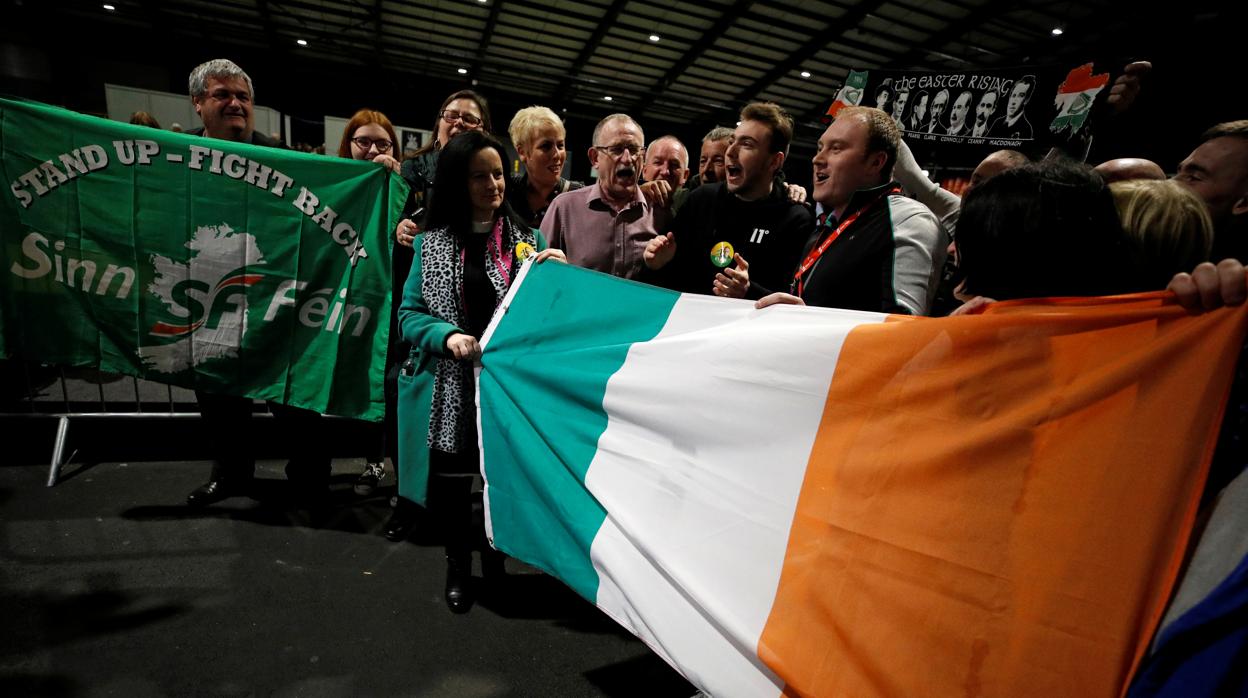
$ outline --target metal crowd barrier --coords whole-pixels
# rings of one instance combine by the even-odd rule
[[[76,421],[118,419],[199,420],[200,413],[194,390],[91,369],[58,367],[14,360],[0,360],[0,387],[5,391],[0,396],[0,421],[31,419],[55,419],[57,423],[46,484],[50,488],[58,484],[63,466],[73,458],[74,453],[66,453],[72,423]],[[253,400],[253,416],[268,422],[274,416],[263,400]],[[341,428],[363,423],[346,417],[326,416],[327,426]],[[383,429],[375,436],[365,433],[363,442],[352,439],[349,443],[367,444],[369,438],[380,438],[381,451],[385,451],[386,437]],[[360,445],[361,456],[373,452],[367,445]]]
[[[72,420],[132,418],[196,419],[200,416],[193,391],[121,375],[89,369],[70,369],[18,361],[5,361],[5,381],[10,384],[0,409],[0,419],[29,418],[57,419],[57,426],[46,485],[50,487],[57,485],[63,465],[73,456],[65,452]]]

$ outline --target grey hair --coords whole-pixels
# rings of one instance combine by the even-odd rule
[[[669,134],[654,140],[648,147],[652,151],[660,142],[669,141],[676,144],[680,150],[682,161],[682,167],[687,169],[689,157],[687,148],[676,136]]]
[[[721,126],[717,126],[709,131],[703,139],[703,143],[725,141],[733,137],[734,133],[733,129]]]
[[[603,118],[596,126],[592,134],[593,145],[597,146],[601,132],[609,123],[616,121],[628,121],[634,125],[642,135],[642,142],[645,143],[644,131],[639,123],[630,116],[623,113],[615,113]]]
[[[207,93],[207,78],[244,78],[254,102],[255,92],[251,78],[235,63],[227,59],[214,59],[201,64],[192,70],[189,77],[189,93],[192,98],[199,97]]]

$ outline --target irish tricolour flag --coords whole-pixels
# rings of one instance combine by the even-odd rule
[[[936,320],[790,306],[755,310],[750,302],[682,295],[555,263],[526,267],[486,336],[478,390],[489,531],[495,546],[558,577],[632,631],[700,688],[715,696],[1114,696],[1121,694],[1162,612],[1182,560],[1246,319],[1242,310],[1190,316],[1158,295],[998,305],[986,315]]]
[[[1054,133],[1058,133],[1069,126],[1072,134],[1078,132],[1088,118],[1097,95],[1109,83],[1109,74],[1093,75],[1093,64],[1088,63],[1071,70],[1065,79],[1059,86],[1055,99],[1056,116],[1049,129]]]
[[[869,71],[855,71],[851,70],[846,78],[845,83],[838,92],[834,101],[830,106],[825,115],[825,119],[830,119],[835,117],[841,109],[850,106],[856,106],[861,104],[869,76]]]

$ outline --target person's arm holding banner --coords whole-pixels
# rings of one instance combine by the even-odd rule
[[[383,166],[394,173],[399,174],[401,170],[401,163],[393,157],[387,154],[379,154],[371,161]]]
[[[482,351],[478,339],[452,324],[436,318],[430,313],[422,292],[422,250],[421,240],[418,236],[413,243],[414,259],[411,272],[404,288],[403,301],[399,311],[399,322],[403,338],[422,351],[437,355],[449,355],[459,360],[472,360],[480,357]],[[551,260],[566,263],[566,256],[562,250],[549,248],[540,232],[534,231],[539,251],[534,258],[534,262],[539,264]]]
[[[1112,119],[1119,118],[1129,111],[1141,92],[1143,79],[1151,72],[1151,63],[1147,61],[1134,61],[1124,66],[1122,73],[1114,80],[1104,104],[1098,111],[1107,112],[1105,116]],[[1082,162],[1088,160],[1091,152],[1094,133],[1088,130],[1078,133],[1072,131],[1066,143],[1056,145],[1047,152],[1044,160],[1066,157]]]
[[[898,152],[893,177],[921,203],[928,207],[940,221],[945,221],[947,217],[958,212],[961,205],[961,197],[941,187],[926,176],[905,140],[901,139],[898,144]]]
[[[534,263],[539,264],[551,259],[563,263],[568,263],[566,253],[561,249],[551,246],[539,228],[534,228],[533,230],[537,253],[531,257]],[[528,255],[520,255],[518,261],[523,262],[527,259]]]

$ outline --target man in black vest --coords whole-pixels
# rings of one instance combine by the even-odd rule
[[[929,312],[948,244],[948,237],[926,205],[900,195],[900,187],[892,179],[901,135],[890,116],[875,108],[852,107],[841,110],[819,140],[817,153],[813,159],[813,198],[822,205],[827,217],[819,224],[792,278],[794,293],[775,293],[759,301],[758,308],[777,303],[798,304],[900,314],[925,315]]]

